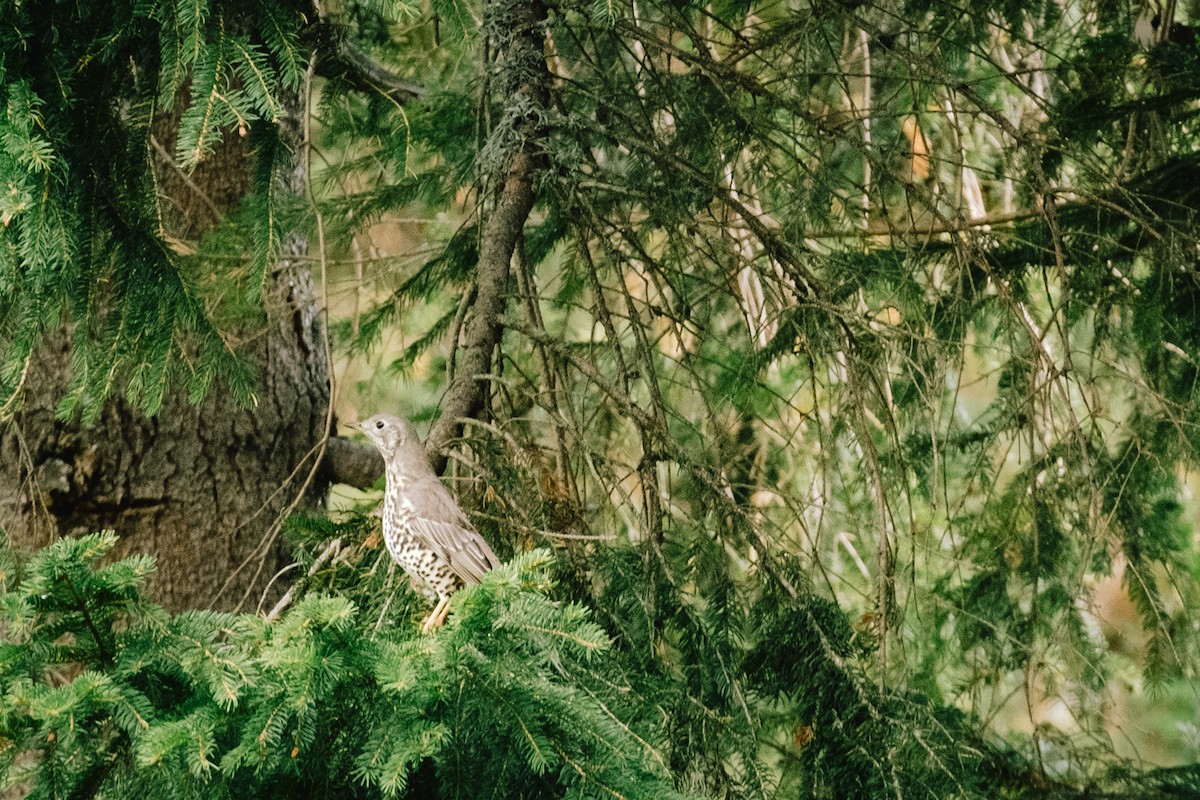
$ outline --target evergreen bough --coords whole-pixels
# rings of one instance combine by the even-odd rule
[[[1037,777],[1020,753],[980,733],[977,719],[916,694],[880,691],[860,669],[870,645],[833,604],[815,597],[764,598],[757,617],[763,633],[731,668],[727,684],[713,664],[689,663],[686,653],[698,647],[721,659],[715,645],[677,640],[679,673],[656,671],[644,653],[618,646],[583,605],[556,599],[558,564],[545,549],[523,553],[455,596],[450,623],[432,636],[422,636],[401,602],[399,615],[375,614],[379,589],[361,563],[329,568],[360,588],[341,594],[303,590],[279,619],[197,610],[171,615],[141,596],[140,583],[154,568],[148,556],[105,563],[118,537],[107,532],[61,540],[31,557],[0,548],[0,605],[4,635],[0,649],[0,791],[27,792],[30,798],[341,797],[666,798],[690,796],[945,797],[1200,797],[1195,769],[1112,772],[1083,789]],[[716,632],[709,612],[680,610],[698,631]],[[742,719],[712,712],[741,692]],[[334,576],[317,574],[312,586]]]
[[[139,595],[139,583],[154,567],[146,556],[103,565],[117,537],[102,533],[61,540],[25,562],[3,550],[4,643],[0,647],[0,756],[7,786],[24,786],[34,798],[93,797],[372,797],[439,796],[669,798],[677,795],[647,742],[606,708],[612,688],[588,675],[611,649],[611,640],[580,606],[550,599],[552,560],[544,550],[525,553],[457,596],[450,624],[435,636],[420,636],[413,625],[377,627],[349,597],[306,593],[274,624],[255,616],[194,610],[171,616]]]

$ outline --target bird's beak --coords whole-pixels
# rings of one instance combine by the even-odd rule
[[[351,422],[339,422],[339,425],[348,428],[361,431],[363,430],[362,423],[357,421]]]

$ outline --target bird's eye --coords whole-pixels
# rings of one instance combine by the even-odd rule
[[[382,420],[378,421],[375,426],[377,429],[381,429],[385,427],[385,422]]]

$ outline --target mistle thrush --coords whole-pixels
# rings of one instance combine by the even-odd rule
[[[409,422],[388,414],[378,414],[357,425],[383,454],[386,470],[386,485],[383,509],[383,534],[390,555],[407,573],[419,591],[428,588],[438,597],[437,605],[422,626],[422,632],[427,633],[445,621],[451,594],[464,584],[479,582],[484,573],[500,564],[499,560],[434,472],[424,447]]]

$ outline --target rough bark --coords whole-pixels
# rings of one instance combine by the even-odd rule
[[[138,551],[157,555],[158,569],[148,588],[167,608],[235,607],[245,598],[252,609],[285,558],[278,542],[263,546],[276,518],[297,496],[324,431],[328,404],[328,372],[311,278],[303,265],[284,259],[269,283],[265,316],[256,329],[242,332],[247,343],[241,352],[258,373],[257,406],[238,409],[218,385],[199,406],[190,405],[182,392],[169,393],[159,414],[148,419],[123,399],[110,401],[93,427],[57,421],[54,412],[69,379],[70,357],[66,330],[44,343],[28,378],[22,409],[0,432],[0,525],[20,546],[42,546],[59,537],[112,528],[123,537],[117,557]],[[233,136],[192,175],[184,177],[161,157],[173,150],[171,131],[159,131],[158,180],[166,198],[163,214],[169,236],[196,239],[244,195],[251,157],[241,140]],[[295,237],[284,248],[294,255],[306,249],[303,241]],[[320,475],[308,495],[318,497],[325,482]]]
[[[463,419],[478,417],[485,406],[493,354],[502,334],[500,320],[508,304],[511,262],[536,199],[533,182],[542,160],[544,136],[542,113],[548,102],[549,73],[546,66],[543,46],[547,13],[542,2],[510,2],[489,3],[487,28],[503,32],[504,45],[496,66],[498,91],[514,109],[524,109],[522,114],[499,114],[500,118],[509,120],[516,131],[493,131],[493,142],[515,135],[520,143],[495,173],[493,203],[483,228],[476,280],[476,297],[463,332],[462,346],[456,360],[456,373],[444,396],[441,416],[433,426],[427,444],[439,473],[445,468],[444,448],[460,434]]]
[[[64,536],[111,528],[123,536],[116,557],[140,551],[158,556],[158,570],[150,582],[151,594],[170,608],[204,607],[213,602],[228,577],[249,557],[250,562],[216,602],[217,607],[232,608],[248,593],[256,605],[265,584],[285,562],[279,546],[267,547],[259,559],[255,552],[276,517],[294,497],[306,472],[291,476],[324,431],[327,391],[324,357],[314,344],[310,297],[302,284],[280,289],[265,334],[247,355],[260,371],[257,407],[237,408],[217,389],[199,406],[191,406],[180,393],[172,393],[159,414],[149,419],[123,400],[108,403],[99,420],[89,428],[58,422],[53,413],[64,387],[69,358],[65,335],[47,343],[29,379],[24,408],[0,440],[0,522],[18,545],[38,547]]]

